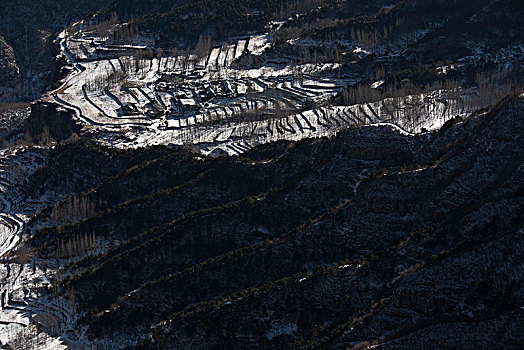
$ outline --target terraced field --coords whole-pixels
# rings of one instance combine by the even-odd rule
[[[192,54],[159,56],[147,59],[141,58],[148,48],[148,43],[123,45],[117,45],[88,31],[78,30],[75,34],[61,33],[61,46],[73,69],[60,88],[50,94],[54,101],[74,111],[78,120],[102,132],[111,132],[111,144],[123,147],[133,147],[160,144],[188,145],[205,154],[221,154],[238,155],[257,145],[279,140],[298,140],[310,137],[332,136],[343,129],[365,125],[389,124],[410,133],[436,129],[452,117],[458,115],[466,116],[477,108],[470,102],[472,91],[451,91],[439,90],[417,96],[408,96],[349,106],[336,106],[329,101],[344,88],[356,81],[356,77],[340,77],[335,73],[341,64],[333,63],[290,65],[265,64],[260,67],[241,67],[240,60],[244,57],[258,57],[271,47],[271,33],[237,39],[232,43],[212,48],[204,58]]]

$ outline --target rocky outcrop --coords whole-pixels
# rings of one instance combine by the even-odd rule
[[[31,113],[27,123],[26,135],[38,142],[46,142],[52,140],[57,141],[67,139],[74,133],[78,133],[82,127],[74,122],[72,111],[64,109],[54,104],[43,102],[38,102],[31,105]]]
[[[13,48],[8,44],[4,38],[0,35],[0,101],[8,102],[12,101],[21,88],[21,81],[20,70],[15,59]]]

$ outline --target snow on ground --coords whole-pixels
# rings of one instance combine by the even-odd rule
[[[360,47],[356,47],[353,51],[353,53],[363,55],[370,55],[371,53],[370,51],[366,50],[365,49]]]
[[[10,251],[11,247],[11,241],[16,234],[17,233],[14,233],[12,228],[10,224],[2,219],[1,217],[0,226],[0,256],[2,256],[9,251]]]
[[[207,68],[210,69],[217,69],[218,67],[217,61],[221,50],[220,46],[216,48],[213,48],[208,58],[208,63]]]
[[[50,283],[48,277],[51,271],[44,272],[38,267],[34,267],[30,264],[20,265],[16,263],[4,263],[0,272],[2,279],[1,287],[2,307],[0,311],[0,343],[9,344],[14,349],[26,349],[28,344],[34,344],[37,349],[67,349],[61,338],[48,335],[66,329],[72,324],[73,317],[66,300],[58,297],[52,300],[45,298],[39,294],[38,289],[41,285]],[[41,330],[46,328],[49,334]]]
[[[240,57],[243,53],[245,49],[246,44],[246,40],[239,40],[236,47],[235,54],[234,58],[236,59]]]
[[[376,89],[382,85],[385,81],[383,79],[378,81],[377,81],[373,83],[372,82],[371,88]]]
[[[46,199],[32,203],[25,202],[18,183],[29,176],[42,163],[44,159],[39,147],[27,148],[23,146],[19,146],[0,150],[0,196],[1,200],[0,212],[0,345],[8,344],[14,349],[27,349],[28,347],[42,349],[62,349],[66,348],[59,339],[50,337],[37,328],[34,322],[38,319],[38,315],[48,314],[53,308],[62,315],[68,311],[60,310],[40,299],[38,287],[49,282],[47,272],[42,271],[37,264],[14,262],[8,256],[19,244],[24,226],[29,217],[46,205]]]
[[[256,145],[277,140],[298,140],[308,137],[332,136],[349,127],[368,125],[374,126],[385,125],[395,128],[407,135],[441,127],[445,121],[457,114],[469,114],[461,96],[448,98],[446,92],[440,91],[424,95],[409,96],[398,100],[387,99],[383,101],[353,106],[335,106],[312,109],[305,108],[313,103],[321,105],[355,80],[335,78],[333,72],[339,67],[339,63],[305,64],[293,67],[266,64],[259,68],[232,66],[233,60],[240,57],[246,50],[258,56],[271,46],[270,34],[260,34],[215,47],[203,58],[198,59],[193,55],[188,58],[184,55],[138,60],[131,56],[122,56],[118,59],[100,59],[82,63],[83,70],[75,72],[65,79],[62,87],[55,91],[54,99],[66,108],[74,109],[78,119],[103,132],[112,130],[114,137],[101,139],[119,147],[138,147],[160,144],[190,145],[196,150],[209,155],[219,148],[231,155],[240,154]],[[65,35],[62,39],[64,55],[68,56],[70,43],[76,44]],[[355,47],[356,54],[370,54],[365,48]],[[371,85],[377,89],[384,83],[380,80]],[[103,45],[103,41],[90,37],[91,42]],[[278,115],[274,110],[278,104],[282,111]],[[109,81],[116,74],[119,80]],[[120,109],[124,103],[129,109]],[[71,64],[77,63],[72,56]],[[251,121],[251,114],[257,121]]]
[[[247,46],[248,51],[254,55],[258,55],[256,56],[262,55],[265,51],[271,47],[270,34],[264,34],[255,36],[249,38],[248,47]]]
[[[21,232],[24,226],[24,222],[15,214],[11,214],[1,213],[0,216],[0,258],[4,256],[16,246],[20,239]]]
[[[170,119],[167,124],[170,130],[160,130],[150,129],[144,130],[130,142],[125,140],[119,141],[112,144],[118,147],[136,147],[163,144],[178,144],[190,145],[196,150],[205,154],[210,154],[219,149],[231,155],[238,155],[257,145],[280,140],[298,141],[304,138],[330,137],[347,128],[358,126],[379,127],[390,127],[407,136],[420,132],[425,128],[428,130],[441,125],[462,110],[456,107],[451,108],[441,101],[438,94],[409,96],[404,102],[391,99],[363,105],[343,106],[330,106],[291,114],[284,117],[260,120],[255,122],[247,121],[239,121],[228,124],[208,125],[201,122],[209,116],[201,114],[183,119]],[[220,113],[218,109],[213,117],[227,119],[232,115],[234,109],[239,107],[235,106]],[[434,102],[414,107],[417,101],[429,100]],[[413,118],[421,120],[415,122]],[[398,110],[394,110],[396,104]]]

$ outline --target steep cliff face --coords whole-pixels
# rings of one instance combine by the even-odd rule
[[[42,102],[38,102],[31,105],[31,112],[27,122],[26,134],[37,142],[47,142],[52,140],[57,141],[63,140],[68,138],[74,133],[79,133],[82,127],[76,123],[73,118],[74,113],[71,111],[60,107],[54,104]]]
[[[20,70],[16,61],[13,49],[1,35],[0,37],[0,101],[10,102],[14,100],[21,89],[21,79]]]

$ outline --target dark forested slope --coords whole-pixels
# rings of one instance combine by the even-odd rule
[[[523,276],[522,253],[522,170],[523,98],[515,95],[466,120],[455,119],[434,133],[407,137],[388,127],[369,127],[349,130],[332,139],[273,144],[256,148],[241,158],[202,159],[181,150],[161,148],[130,152],[104,150],[90,144],[76,141],[57,147],[47,163],[34,175],[26,189],[28,197],[49,188],[80,193],[35,216],[29,227],[44,223],[51,228],[37,230],[30,242],[42,261],[58,261],[64,267],[57,293],[75,293],[76,307],[83,316],[78,322],[86,327],[92,343],[115,347],[140,343],[142,348],[345,348],[366,341],[394,348],[401,344],[417,349],[421,343],[445,341],[450,347],[465,345],[460,329],[473,329],[468,341],[472,347],[490,347],[502,342],[511,348],[519,344]],[[60,221],[74,198],[91,204],[91,210],[78,212],[79,219],[71,223]],[[76,185],[44,174],[86,171],[88,183]],[[67,250],[68,242],[77,241],[86,233],[94,233],[99,243],[93,248]],[[88,163],[67,160],[72,148],[77,154],[79,147]],[[90,167],[105,158],[110,171]]]

